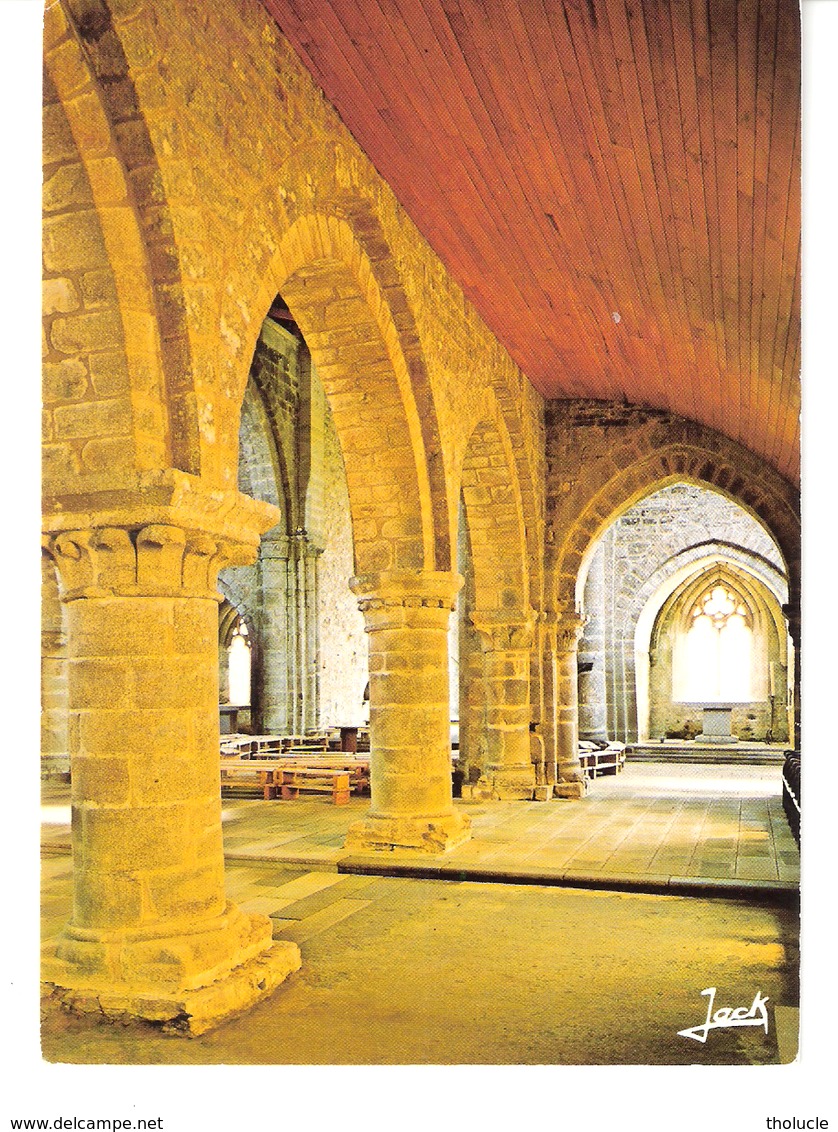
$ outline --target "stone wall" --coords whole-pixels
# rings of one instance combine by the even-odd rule
[[[49,8],[45,41],[47,68],[69,113],[87,177],[99,159],[85,149],[95,122],[103,128],[102,153],[109,156],[124,227],[145,251],[141,271],[104,236],[105,260],[116,272],[113,342],[143,314],[145,337],[125,342],[130,365],[147,373],[147,395],[131,387],[130,409],[106,470],[175,465],[227,490],[236,488],[238,413],[262,322],[277,292],[284,296],[305,335],[330,401],[347,465],[355,531],[356,568],[383,569],[418,561],[427,568],[451,569],[463,454],[478,420],[493,420],[508,431],[515,478],[526,515],[530,564],[537,594],[542,506],[543,402],[474,312],[256,0],[205,6],[177,0],[96,5],[95,18],[83,0],[66,0]],[[86,250],[75,221],[55,238],[54,271],[64,270],[65,242],[81,273],[102,267],[102,250]],[[68,456],[57,454],[56,472],[44,484],[53,499],[100,485],[69,476]],[[108,434],[100,411],[86,393],[79,426],[91,437]],[[109,196],[102,185],[93,193],[92,224]],[[371,512],[365,490],[375,477],[383,490]],[[77,363],[62,354],[61,364],[69,375]],[[156,457],[145,434],[158,431]]]
[[[255,722],[261,729],[286,731],[365,722],[364,690],[368,679],[367,644],[362,618],[348,584],[353,572],[352,523],[343,458],[331,411],[302,336],[266,319],[256,347],[241,420],[239,454],[239,488],[249,495],[279,505],[284,520],[265,536],[255,565],[224,571],[219,579],[223,591],[251,626]]]
[[[364,629],[364,621],[347,583],[353,574],[351,517],[342,455],[331,413],[327,410],[323,417],[322,499],[323,503],[323,553],[319,560],[318,612],[320,629],[319,644],[320,725],[325,726],[353,725],[368,722],[369,706],[363,699],[369,677],[367,636]]]
[[[687,564],[686,551],[693,550],[692,559],[736,551],[749,567],[779,591],[778,602],[785,600],[782,560],[778,548],[763,527],[733,501],[693,484],[679,483],[656,491],[620,515],[604,534],[590,562],[582,606],[588,618],[580,645],[580,730],[584,736],[636,740],[638,736],[635,658],[635,633],[641,611],[651,596],[650,581],[662,586],[669,574],[667,563],[677,570]],[[662,731],[681,730],[689,721],[701,723],[700,712],[671,705],[671,680],[667,708],[660,699],[668,694],[659,681],[655,705]],[[756,707],[752,729],[764,736],[771,719],[768,703]],[[748,712],[736,724],[745,729]]]
[[[547,587],[552,602],[562,609],[581,604],[580,580],[595,542],[622,513],[657,490],[675,483],[688,483],[709,488],[735,502],[770,533],[780,551],[790,587],[790,603],[799,602],[800,566],[800,521],[798,492],[773,469],[746,449],[717,432],[671,414],[617,403],[582,400],[551,402],[547,408],[547,499],[546,503]]]

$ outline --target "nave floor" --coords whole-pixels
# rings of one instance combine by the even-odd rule
[[[783,889],[753,891],[754,899],[731,899],[719,885],[713,895],[658,895],[641,891],[588,891],[540,883],[535,873],[526,884],[449,879],[338,873],[342,831],[369,803],[361,799],[338,809],[323,801],[297,803],[225,802],[228,895],[246,909],[272,917],[275,937],[299,942],[304,964],[269,1000],[208,1034],[192,1040],[161,1034],[150,1027],[110,1025],[49,1014],[44,1021],[43,1052],[48,1061],[118,1064],[764,1064],[790,1060],[796,1051],[798,915]],[[598,780],[595,793],[578,806],[559,803],[511,803],[471,806],[480,868],[509,861],[513,846],[594,878],[672,876],[676,864],[682,876],[769,883],[767,857],[775,863],[774,885],[793,886],[797,861],[781,827],[772,769],[762,768],[747,779],[711,768],[680,774],[667,767],[667,794],[661,794],[660,769],[630,764],[621,778]],[[43,930],[49,936],[67,920],[71,895],[71,871],[63,825],[45,826]],[[705,1021],[707,1000],[700,991],[716,986],[717,1006],[750,1006],[757,992],[768,998],[769,1028],[718,1029],[702,1044],[677,1033]]]
[[[228,861],[263,860],[333,869],[456,877],[460,879],[511,879],[587,887],[605,887],[657,892],[667,891],[775,896],[795,893],[800,879],[800,854],[781,808],[779,767],[667,765],[629,762],[621,775],[596,779],[588,796],[579,802],[457,802],[472,819],[472,840],[444,855],[420,859],[392,853],[363,857],[343,851],[346,828],[368,808],[369,799],[353,797],[347,806],[335,807],[322,797],[291,802],[224,798],[225,851]],[[69,849],[69,794],[52,790],[44,808],[43,844],[47,851],[58,852]]]

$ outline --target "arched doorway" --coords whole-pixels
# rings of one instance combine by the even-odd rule
[[[648,661],[648,727],[640,727],[652,739],[700,738],[704,729],[703,709],[729,706],[731,713],[731,738],[763,742],[789,740],[789,678],[791,649],[778,598],[753,572],[722,558],[700,565],[662,602],[657,594],[651,601],[660,606],[645,644]],[[638,623],[637,659],[644,657],[643,632],[650,613],[648,609]],[[644,705],[637,703],[641,720]]]
[[[649,735],[649,655],[652,627],[662,607],[699,578],[710,579],[713,568],[723,568],[751,593],[764,595],[747,599],[759,607],[759,619],[783,645],[774,647],[775,660],[785,664],[786,648],[781,606],[789,599],[783,556],[764,526],[734,501],[715,491],[686,480],[657,488],[620,513],[590,547],[582,565],[577,586],[578,599],[586,619],[579,649],[579,717],[581,738],[617,740],[632,743]],[[761,712],[758,728],[765,734],[769,727]],[[659,675],[662,670],[658,663],[653,670]]]

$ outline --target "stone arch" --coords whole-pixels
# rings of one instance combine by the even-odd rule
[[[503,424],[485,417],[473,428],[463,459],[461,475],[461,486],[474,581],[475,606],[480,610],[524,614],[530,607],[528,553],[520,485],[510,439]]]
[[[714,565],[721,563],[741,576],[749,576],[776,600],[765,603],[771,614],[779,642],[786,632],[780,612],[788,600],[788,586],[784,575],[771,563],[757,554],[734,545],[718,542],[709,542],[690,547],[670,559],[654,572],[637,594],[630,623],[633,639],[633,661],[626,664],[626,680],[633,676],[635,692],[636,731],[640,742],[648,737],[649,652],[653,631],[664,604],[690,580],[703,574]]]
[[[48,339],[62,355],[65,373],[76,373],[78,429],[91,439],[81,457],[81,470],[94,472],[173,467],[196,474],[202,468],[179,254],[173,239],[163,179],[135,89],[135,68],[130,66],[107,5],[100,0],[61,0],[45,9],[46,95],[53,91],[74,147],[45,182],[68,208],[56,208],[45,228],[45,247],[52,271],[81,278],[82,303],[52,320]],[[88,388],[81,394],[82,366],[89,372]]]
[[[654,670],[659,694],[662,688],[668,690],[669,708],[657,702],[660,697],[650,697],[648,718],[638,720],[638,730],[658,733],[662,731],[661,720],[667,712],[695,701],[677,693],[685,690],[686,635],[693,606],[712,585],[720,584],[731,591],[741,603],[752,634],[749,702],[733,712],[740,727],[760,715],[757,731],[774,731],[778,717],[773,699],[771,667],[778,662],[784,674],[788,671],[788,632],[781,612],[782,588],[770,586],[754,563],[729,556],[714,555],[708,560],[691,563],[675,575],[662,594],[653,597],[645,616],[638,625],[638,638],[643,632],[647,650],[659,658]],[[788,717],[778,723],[782,730],[792,725]],[[787,701],[784,695],[780,709],[780,717]],[[656,714],[658,726],[652,727],[652,719]],[[645,642],[638,639],[638,652]],[[694,715],[701,709],[693,706]],[[638,704],[638,717],[643,705]]]
[[[241,491],[250,496],[272,504],[282,511],[282,520],[278,525],[285,534],[294,526],[295,506],[288,473],[287,458],[277,441],[263,397],[255,381],[251,377],[247,384],[242,404],[240,437],[238,484]]]
[[[578,582],[591,547],[603,532],[618,516],[645,496],[669,484],[685,482],[718,491],[740,505],[764,527],[779,546],[789,579],[790,593],[799,593],[800,539],[800,520],[793,491],[789,485],[749,453],[731,444],[732,452],[719,451],[718,437],[714,446],[700,447],[684,443],[668,444],[653,452],[640,454],[626,446],[623,451],[617,450],[605,469],[592,469],[586,477],[587,497],[556,550],[551,569],[551,592],[557,608],[577,608]],[[622,462],[623,468],[608,477],[608,472]]]
[[[468,557],[464,606],[460,615],[460,733],[461,769],[479,775],[480,789],[497,798],[530,798],[533,788],[529,727],[531,713],[530,650],[533,641],[534,615],[530,604],[528,554],[521,494],[511,441],[500,417],[485,416],[472,430],[463,459],[460,483]]]
[[[237,622],[240,618],[247,623],[248,619],[226,595],[219,604],[219,646],[229,647]]]
[[[386,274],[395,270],[379,248],[375,262],[367,250],[367,231],[363,247],[347,220],[334,215],[307,214],[294,221],[279,240],[277,249],[263,273],[260,294],[250,305],[264,315],[278,293],[286,302],[302,332],[330,405],[344,456],[352,511],[356,573],[370,573],[395,569],[451,569],[450,530],[439,441],[429,384],[403,292]],[[235,343],[239,386],[259,333],[255,321]],[[236,321],[235,302],[229,295],[221,312],[222,328]]]

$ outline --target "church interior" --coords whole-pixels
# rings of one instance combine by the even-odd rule
[[[55,0],[43,10],[42,1049],[47,1061],[118,1064],[780,1064],[797,1055],[801,685],[800,362],[800,16],[794,0]],[[711,985],[730,1009],[769,995],[770,1022],[689,1039]]]

